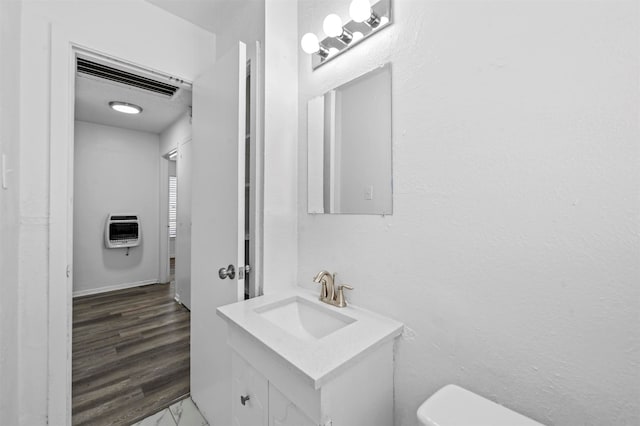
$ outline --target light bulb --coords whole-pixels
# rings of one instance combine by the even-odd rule
[[[311,33],[306,33],[301,40],[301,46],[304,52],[311,54],[318,52],[320,49],[318,38],[315,34]]]
[[[362,32],[357,31],[353,33],[353,40],[354,42],[359,40],[363,38],[364,36]]]
[[[328,53],[329,56],[333,56],[340,52],[339,51],[337,48],[334,47],[330,47]]]
[[[350,5],[349,10],[349,14],[353,21],[360,23],[365,21],[370,18],[372,13],[370,4],[368,0],[353,0]]]
[[[389,22],[389,18],[385,16],[381,16],[383,17],[380,17],[380,22],[379,26],[382,26],[388,23]]]
[[[328,37],[335,37],[339,36],[343,33],[342,22],[341,18],[336,14],[329,14],[324,20],[323,25],[323,29],[325,33]]]

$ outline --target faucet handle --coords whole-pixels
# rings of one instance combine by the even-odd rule
[[[337,296],[336,305],[338,307],[345,307],[347,306],[347,302],[344,296],[343,289],[351,290],[355,289],[351,286],[346,284],[341,284],[343,285],[338,286],[338,292]]]
[[[328,294],[327,281],[323,278],[319,281],[314,281],[317,283],[321,285],[321,290],[319,300],[324,301],[328,298]]]

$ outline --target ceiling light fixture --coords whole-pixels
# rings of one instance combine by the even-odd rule
[[[110,101],[109,106],[114,110],[122,113],[129,114],[139,114],[144,110],[139,106],[134,104],[118,101]]]
[[[338,56],[345,51],[391,24],[392,0],[351,0],[348,9],[350,20],[344,23],[340,15],[335,13],[327,15],[322,24],[326,36],[323,40],[319,40],[316,34],[310,32],[303,35],[301,42],[301,46],[304,52],[312,56],[312,68],[314,69]]]

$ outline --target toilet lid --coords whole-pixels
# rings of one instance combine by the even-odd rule
[[[543,426],[542,424],[458,386],[454,385],[447,385],[438,391],[421,405],[417,412],[418,419],[425,426]]]

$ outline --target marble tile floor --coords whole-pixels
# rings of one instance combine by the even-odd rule
[[[208,426],[207,422],[198,409],[190,397],[188,397],[173,404],[169,407],[142,420],[131,426]]]

